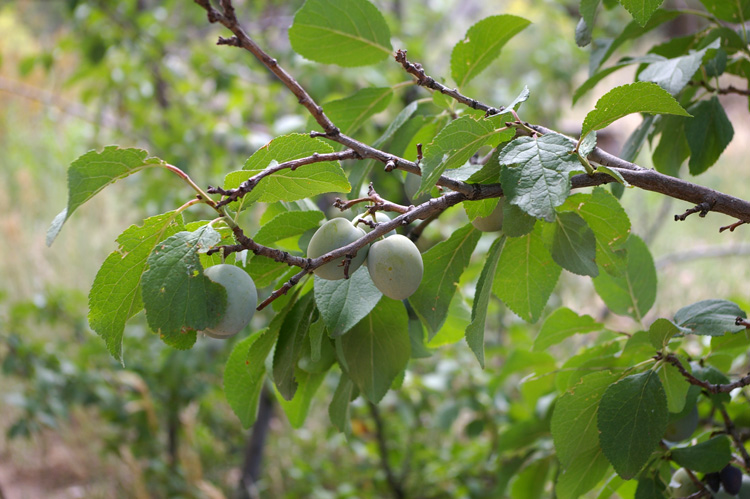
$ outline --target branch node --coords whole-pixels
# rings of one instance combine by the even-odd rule
[[[673,216],[675,221],[684,221],[690,215],[694,213],[699,213],[700,218],[704,218],[713,207],[716,201],[704,201],[691,208],[687,210],[682,214]]]

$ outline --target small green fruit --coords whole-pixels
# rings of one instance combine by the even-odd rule
[[[474,227],[483,232],[494,232],[502,229],[503,219],[503,203],[501,199],[498,203],[494,210],[486,217],[478,217],[470,222]]]
[[[245,271],[234,265],[220,264],[204,269],[204,275],[212,281],[221,285],[227,290],[227,304],[225,312],[218,324],[202,331],[206,335],[214,338],[225,339],[235,335],[239,332],[249,323],[253,316],[257,305],[257,294],[256,287],[251,277]]]
[[[315,258],[352,243],[367,234],[362,229],[354,226],[350,221],[344,218],[335,218],[323,224],[315,233],[310,240],[307,253],[309,258]],[[344,276],[343,257],[329,262],[314,270],[315,275],[328,280],[341,280]],[[352,275],[362,264],[368,255],[368,246],[360,249],[350,263],[348,274]]]
[[[686,469],[684,468],[679,468],[672,476],[669,486],[672,490],[675,497],[686,497],[698,491],[698,487],[691,479]]]
[[[405,236],[397,234],[376,242],[370,248],[367,267],[374,284],[383,294],[393,299],[400,300],[406,299],[414,293],[420,285],[423,274],[423,263],[421,255],[415,244]]]
[[[409,173],[406,176],[404,183],[404,189],[408,199],[409,199],[412,204],[417,205],[421,204],[431,199],[430,193],[426,193],[416,198],[414,196],[419,189],[421,182],[421,176]]]

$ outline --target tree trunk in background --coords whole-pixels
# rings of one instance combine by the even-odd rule
[[[263,448],[269,431],[270,423],[273,413],[273,399],[268,390],[264,388],[260,397],[257,420],[253,426],[250,436],[246,443],[242,473],[240,480],[239,498],[246,499],[258,497],[257,493],[255,489],[255,485],[260,475],[263,456]]]

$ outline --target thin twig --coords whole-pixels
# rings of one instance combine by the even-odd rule
[[[714,394],[723,393],[728,393],[737,388],[741,388],[750,385],[750,375],[742,378],[734,382],[726,384],[714,384],[701,380],[697,378],[687,371],[678,358],[673,354],[664,355],[661,351],[653,358],[656,360],[664,360],[676,367],[683,377],[691,384],[701,387],[709,392]]]
[[[371,402],[367,403],[376,426],[375,431],[381,462],[381,466],[385,472],[387,481],[394,498],[399,499],[405,498],[405,494],[401,482],[396,477],[390,465],[388,458],[388,451],[383,422],[377,406]]]
[[[726,431],[731,437],[735,444],[735,446],[739,451],[742,456],[743,465],[746,471],[750,471],[750,456],[737,432],[733,421],[727,412],[725,407],[722,404],[718,409],[724,421]]]

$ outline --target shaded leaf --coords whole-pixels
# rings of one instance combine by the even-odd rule
[[[298,386],[296,365],[301,353],[308,338],[308,331],[315,312],[315,304],[312,293],[308,293],[296,301],[286,316],[281,327],[273,358],[273,380],[279,392],[284,399],[292,401]]]
[[[593,232],[578,214],[570,212],[558,213],[555,219],[551,250],[552,256],[556,263],[567,270],[576,274],[594,277],[598,274],[598,268],[595,260],[596,252],[596,240]]]
[[[673,449],[671,453],[672,459],[679,465],[694,471],[705,473],[717,472],[729,463],[732,457],[729,437],[725,435],[718,435],[708,440],[686,448]]]
[[[649,371],[625,377],[607,388],[602,397],[598,413],[598,426],[600,433],[600,443],[605,455],[619,475],[626,480],[635,477],[648,460],[651,454],[657,447],[666,429],[668,418],[667,400],[662,386],[655,372]]]
[[[492,288],[492,284],[498,262],[505,240],[505,235],[494,241],[487,253],[486,260],[477,283],[476,290],[472,307],[471,322],[466,329],[466,341],[474,353],[482,368],[485,368],[484,355],[484,336],[486,315]]]
[[[355,393],[356,387],[350,378],[346,374],[342,372],[339,381],[339,383],[335,391],[328,410],[330,421],[340,432],[345,432],[348,436],[351,432],[350,413],[349,409],[353,394]]]
[[[524,236],[508,239],[503,248],[493,284],[493,292],[515,313],[528,322],[534,322],[538,320],[556,284],[561,272],[561,267],[555,263],[541,237],[542,225],[538,223],[533,232]]]
[[[295,372],[295,378],[298,384],[294,397],[290,400],[286,400],[280,394],[277,398],[292,427],[298,429],[302,427],[309,411],[312,400],[314,396],[327,374],[327,370],[320,373],[310,373],[296,367]]]
[[[371,87],[360,90],[348,97],[323,104],[324,111],[329,118],[344,134],[351,135],[355,132],[372,116],[386,109],[393,95],[393,89],[389,87],[380,88]]]
[[[678,310],[674,318],[676,324],[685,333],[714,336],[721,336],[727,333],[734,333],[744,330],[746,327],[735,325],[736,317],[746,318],[746,313],[734,303],[726,300],[711,299],[698,302]]]
[[[422,255],[424,266],[424,276],[417,291],[409,298],[409,302],[428,328],[428,334],[430,339],[439,331],[446,319],[450,302],[455,293],[460,276],[468,265],[473,251],[482,234],[470,224],[453,232],[450,238],[435,245]]]
[[[732,125],[728,118],[722,105],[717,97],[713,96],[708,100],[701,101],[691,107],[690,111],[694,118],[685,122],[685,136],[691,152],[688,164],[690,173],[694,176],[704,172],[716,162],[733,138],[734,130]]]
[[[333,280],[326,280],[316,276],[314,287],[315,300],[331,337],[338,337],[349,331],[355,325],[373,310],[383,295],[374,285],[365,266],[356,270],[349,279]]]

